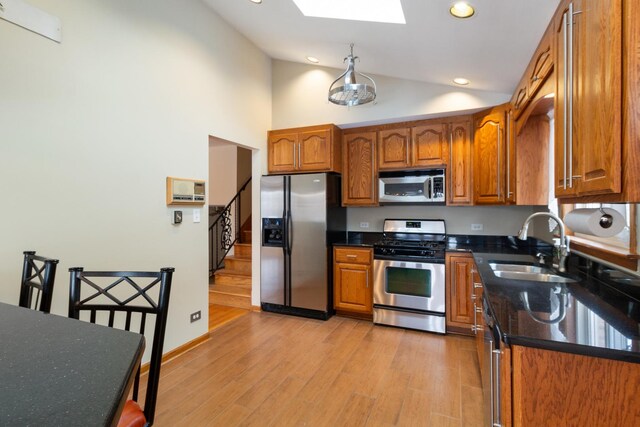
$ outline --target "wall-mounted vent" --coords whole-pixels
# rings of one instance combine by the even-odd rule
[[[167,205],[205,205],[205,181],[201,180],[167,177],[166,184],[166,189]]]

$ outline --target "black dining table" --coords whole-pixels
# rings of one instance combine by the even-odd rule
[[[105,426],[116,425],[144,351],[145,341],[142,335],[95,324],[0,303],[0,426]]]

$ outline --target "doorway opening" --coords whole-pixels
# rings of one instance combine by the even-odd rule
[[[252,277],[252,228],[251,224],[252,214],[252,150],[243,147],[238,144],[218,138],[209,136],[209,224],[208,231],[209,253],[209,330],[215,329],[249,312],[251,308]]]

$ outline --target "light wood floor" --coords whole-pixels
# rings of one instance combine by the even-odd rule
[[[209,303],[209,331],[219,328],[227,323],[232,321],[241,316],[248,314],[250,310],[239,308],[226,306],[215,304]]]
[[[213,331],[209,341],[163,366],[159,392],[155,426],[420,426],[480,426],[482,418],[482,396],[473,339],[432,334],[373,325],[366,321],[335,317],[326,322],[273,314],[251,312]]]

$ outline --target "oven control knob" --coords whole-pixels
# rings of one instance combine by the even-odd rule
[[[428,253],[424,250],[421,250],[420,253],[421,256],[424,256]]]
[[[390,252],[392,255],[395,254],[396,250],[395,252],[395,249],[391,249]]]

